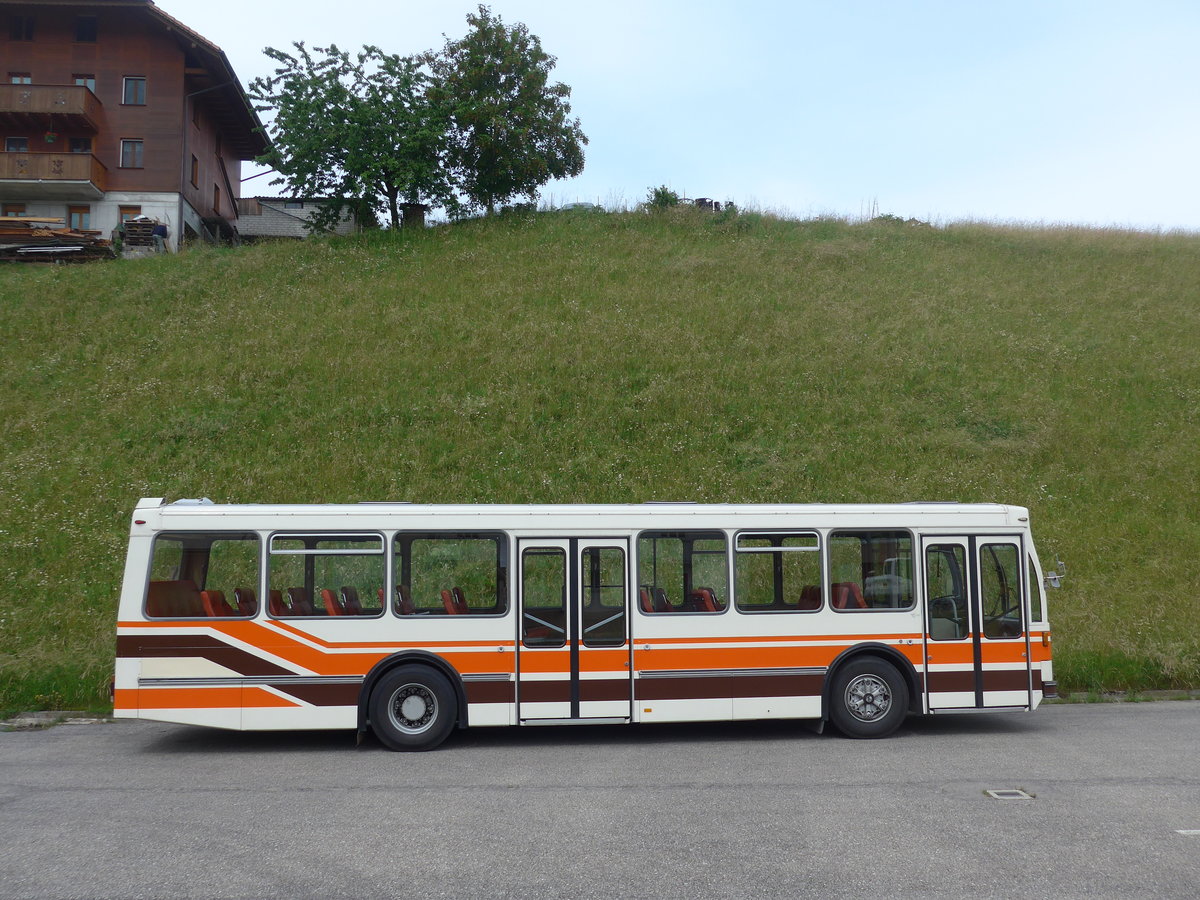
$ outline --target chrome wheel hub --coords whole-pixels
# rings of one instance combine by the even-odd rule
[[[845,693],[846,707],[854,717],[864,722],[873,722],[885,716],[892,706],[892,697],[887,683],[876,675],[864,674],[856,677],[848,684]]]
[[[393,694],[388,709],[391,722],[400,731],[410,734],[421,733],[429,728],[437,716],[437,700],[433,693],[425,686],[421,684],[410,683],[402,686]]]

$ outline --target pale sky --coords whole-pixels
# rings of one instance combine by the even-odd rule
[[[943,223],[965,220],[1200,230],[1200,4],[1194,0],[824,0],[663,1],[496,0],[488,5],[509,24],[522,21],[558,61],[552,77],[572,87],[571,107],[589,140],[583,175],[543,187],[542,201],[633,206],[662,183],[687,197],[707,197],[801,218],[825,215],[858,218],[879,212]],[[436,48],[467,31],[468,0],[357,0],[339,5],[308,0],[156,0],[158,6],[224,49],[243,85],[274,68],[262,47],[288,49],[294,40],[355,50],[368,43],[402,56]],[[245,195],[279,193],[267,176],[244,184]]]

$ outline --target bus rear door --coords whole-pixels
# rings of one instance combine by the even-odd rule
[[[631,714],[632,682],[628,625],[629,591],[629,539],[564,538],[560,539],[522,539],[518,540],[521,618],[518,639],[518,718],[524,722],[599,720],[627,721]]]

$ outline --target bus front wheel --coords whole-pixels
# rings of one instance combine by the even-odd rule
[[[433,749],[443,742],[454,726],[457,709],[456,695],[447,678],[435,669],[420,665],[404,665],[386,673],[372,690],[370,702],[370,719],[372,728],[379,740],[392,751],[420,751]]]
[[[863,657],[849,661],[837,671],[831,687],[830,700],[830,719],[844,735],[854,738],[879,738],[892,734],[906,717],[909,699],[907,683],[895,666],[884,660],[874,657]]]

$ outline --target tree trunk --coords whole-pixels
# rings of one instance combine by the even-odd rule
[[[399,188],[394,186],[388,185],[386,190],[387,195],[392,229],[400,229],[401,223],[398,201]]]

